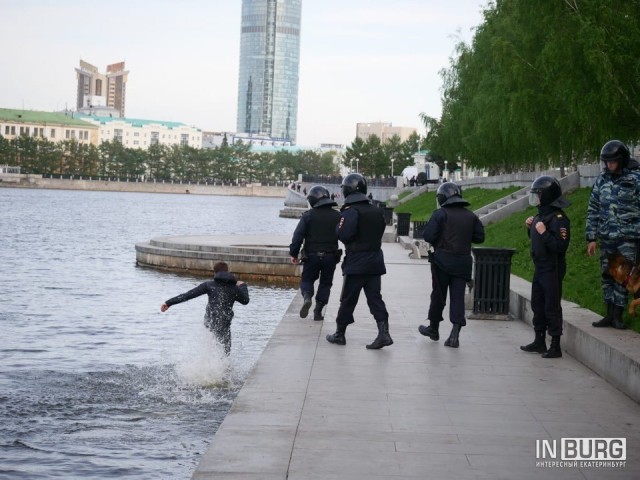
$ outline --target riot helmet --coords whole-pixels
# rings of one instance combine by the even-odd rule
[[[562,208],[568,206],[569,202],[562,197],[562,190],[559,182],[555,177],[544,175],[535,179],[531,186],[529,197],[529,203],[533,206],[546,206],[550,205]]]
[[[465,206],[469,206],[469,202],[468,202],[462,198],[462,190],[460,186],[453,182],[443,182],[439,187],[437,191],[436,198],[438,206],[442,207],[446,205],[461,204]]]
[[[622,142],[618,140],[610,140],[601,148],[600,159],[603,163],[605,168],[607,168],[607,162],[612,161],[618,161],[618,170],[621,170],[628,165],[630,158],[630,152],[627,146]]]
[[[318,202],[323,199],[330,199],[330,192],[324,187],[320,185],[314,185],[309,191],[307,198],[309,204],[312,208],[317,205]]]
[[[345,198],[351,194],[357,192],[367,195],[367,183],[365,179],[361,174],[357,173],[352,173],[343,178],[341,186],[343,195]]]

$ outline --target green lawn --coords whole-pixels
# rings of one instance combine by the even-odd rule
[[[565,211],[571,222],[571,241],[567,256],[567,272],[563,285],[563,298],[602,315],[606,314],[600,285],[599,256],[588,257],[586,253],[585,231],[586,213],[590,188],[582,188],[567,196],[572,203]],[[530,207],[525,211],[511,215],[502,221],[487,226],[485,243],[481,246],[517,249],[512,258],[512,273],[530,282],[533,276],[533,265],[529,254],[530,244],[524,223],[526,218],[536,213],[535,207]],[[394,211],[412,213],[411,220],[422,220],[428,218],[435,207],[435,192],[429,192],[399,207]],[[475,210],[509,194],[518,188],[499,190],[469,189],[463,191],[463,196],[472,203],[470,209]],[[625,322],[636,331],[640,331],[640,317],[630,317],[625,309]],[[415,211],[416,217],[412,216]]]

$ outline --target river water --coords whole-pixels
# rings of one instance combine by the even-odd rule
[[[71,191],[0,188],[0,447],[0,478],[79,478],[189,479],[243,382],[296,293],[294,289],[249,285],[251,302],[246,306],[236,304],[232,332],[232,353],[227,359],[203,324],[206,296],[172,307],[166,314],[159,311],[162,302],[201,283],[205,279],[160,272],[135,266],[135,243],[166,235],[291,234],[296,222],[278,217],[284,199],[266,198]]]

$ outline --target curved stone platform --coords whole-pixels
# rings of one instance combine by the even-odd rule
[[[290,237],[286,236],[200,236],[159,237],[146,242],[136,244],[136,263],[141,266],[191,274],[211,276],[214,264],[220,260],[228,263],[232,272],[242,280],[264,281],[274,284],[297,286],[301,272],[301,267],[291,263],[289,252]]]

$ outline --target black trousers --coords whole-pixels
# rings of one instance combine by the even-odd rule
[[[319,278],[316,300],[327,305],[330,295],[330,291],[333,283],[333,278],[338,259],[337,254],[332,253],[319,255],[311,252],[304,264],[301,276],[300,287],[302,294],[309,293],[312,297],[314,293],[314,283]]]
[[[446,305],[447,294],[449,291],[450,301],[449,319],[452,323],[462,326],[466,325],[464,298],[466,282],[464,278],[450,275],[433,263],[431,263],[432,287],[428,317],[429,321],[440,322],[443,320],[443,312]]]
[[[531,303],[531,307],[534,315],[532,321],[535,331],[547,331],[550,336],[561,336],[563,332],[563,323],[561,303],[562,295],[562,281],[565,273],[558,271],[552,271],[550,272],[535,272],[532,282]]]
[[[346,326],[354,322],[353,313],[359,300],[360,292],[364,290],[368,305],[371,313],[377,322],[388,321],[388,313],[384,302],[381,295],[381,275],[345,275],[339,308],[336,319],[337,326],[346,328]]]

